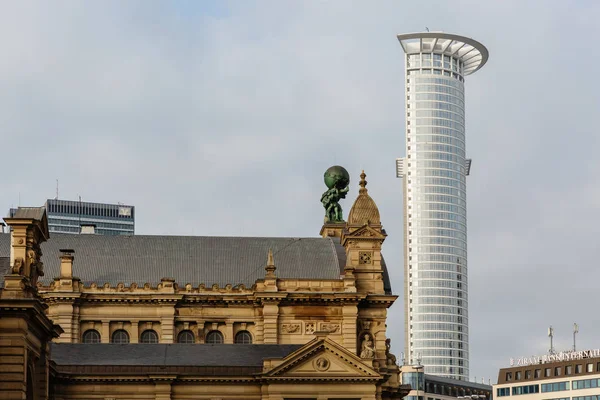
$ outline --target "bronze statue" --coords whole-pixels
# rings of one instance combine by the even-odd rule
[[[324,173],[324,180],[328,190],[321,196],[321,201],[326,211],[325,214],[325,222],[331,222],[335,223],[344,222],[342,209],[338,202],[345,197],[349,190],[348,186],[350,181],[348,173],[346,169],[340,166],[332,166]]]

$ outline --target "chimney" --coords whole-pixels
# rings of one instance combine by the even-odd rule
[[[82,224],[80,234],[95,234],[96,229],[96,225],[94,224]]]
[[[73,253],[76,252],[72,249],[60,249],[61,254],[60,259],[60,279],[72,279],[73,275],[73,264],[74,258]]]

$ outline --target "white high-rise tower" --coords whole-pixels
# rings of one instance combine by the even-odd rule
[[[397,35],[406,56],[406,157],[397,160],[397,176],[403,178],[404,196],[405,284],[405,356],[410,364],[421,363],[425,366],[425,373],[464,380],[469,378],[467,249],[466,177],[469,173],[471,162],[465,155],[465,118],[464,77],[480,69],[488,60],[488,51],[482,44],[469,38],[438,32],[426,32]]]

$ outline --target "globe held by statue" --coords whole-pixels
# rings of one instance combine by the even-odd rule
[[[344,198],[349,190],[349,174],[347,170],[340,166],[331,166],[324,174],[324,181],[328,189],[321,197],[321,201],[325,209],[325,223],[344,223],[342,208],[339,204],[339,201]]]
[[[329,168],[325,171],[324,176],[324,181],[326,185],[329,189],[335,188],[340,189],[346,188],[350,182],[350,177],[348,171],[344,167],[335,165]]]

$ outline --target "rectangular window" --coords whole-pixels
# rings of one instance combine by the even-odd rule
[[[573,366],[569,365],[565,367],[565,375],[571,375],[572,373],[572,367]]]
[[[530,370],[526,370],[525,373],[525,379],[531,379],[532,377],[532,371]]]
[[[512,381],[512,372],[507,372],[506,375],[506,381],[508,382]]]
[[[588,363],[587,366],[587,372],[593,372],[593,365],[592,363]]]
[[[562,382],[543,384],[541,386],[541,391],[542,393],[547,392],[564,391],[570,389],[570,385],[568,381],[564,382]]]
[[[563,375],[562,374],[562,367],[555,367],[554,375],[555,377]]]
[[[579,364],[575,366],[575,373],[577,374],[581,374],[583,371],[583,365],[581,364]]]
[[[528,394],[539,393],[539,385],[524,385],[526,386],[522,386],[514,387],[512,389],[512,395],[521,395]]]
[[[521,371],[517,371],[515,374],[515,380],[521,380],[522,378],[522,373]],[[457,285],[459,285],[458,283]]]
[[[510,388],[497,388],[497,396],[499,397],[510,396]]]
[[[544,378],[545,377],[550,377],[551,375],[551,368],[545,368]]]
[[[536,378],[536,379],[541,377],[541,369],[536,369],[534,372],[534,378]]]

